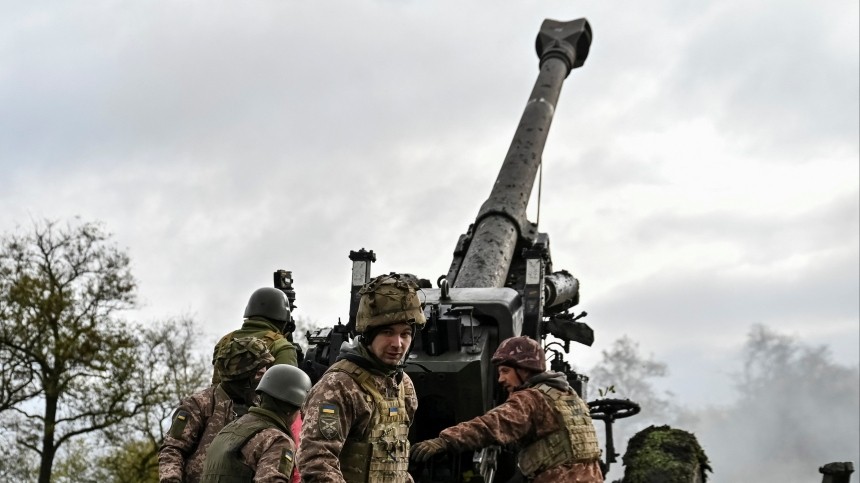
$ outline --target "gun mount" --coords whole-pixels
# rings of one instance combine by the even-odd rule
[[[408,437],[413,442],[435,437],[443,429],[485,413],[506,399],[490,360],[502,339],[525,334],[538,341],[551,334],[562,342],[549,342],[544,349],[555,354],[550,369],[565,373],[572,387],[586,400],[588,377],[573,371],[554,344],[568,354],[571,341],[591,346],[595,338],[591,327],[578,320],[588,314],[570,312],[579,302],[579,282],[568,270],[553,271],[548,235],[527,219],[526,212],[564,80],[572,70],[583,65],[588,55],[592,39],[592,29],[585,19],[563,22],[545,19],[535,43],[539,62],[539,73],[491,192],[466,232],[459,237],[448,272],[437,280],[436,289],[425,279],[414,278],[420,289],[427,325],[416,335],[404,369],[414,382],[420,403]],[[516,456],[511,448],[491,447],[472,453],[435,455],[429,462],[409,466],[415,482],[517,481]],[[371,279],[371,266],[377,255],[363,248],[349,253],[352,269],[348,323],[307,333],[311,346],[301,366],[315,383],[336,359],[341,345],[355,336],[354,329],[360,288]],[[589,403],[596,418],[606,422],[608,465],[616,461],[611,432],[612,421],[638,413],[638,406],[627,400],[607,400]]]
[[[553,272],[548,236],[526,218],[526,211],[563,83],[573,69],[582,66],[588,54],[592,38],[591,27],[584,18],[570,22],[545,21],[535,42],[541,68],[489,197],[482,205],[474,222],[458,241],[448,273],[439,283],[439,289],[424,289],[427,324],[416,340],[406,369],[412,378],[419,396],[419,408],[413,425],[414,441],[434,437],[444,428],[482,414],[503,400],[490,359],[501,340],[525,334],[539,341],[546,326],[542,323],[545,312],[562,312],[578,303],[579,283],[568,271]],[[514,473],[513,455],[502,447],[476,453],[473,461],[448,455],[438,457],[426,468],[416,468],[413,474],[421,481],[456,481],[474,467],[484,480],[506,479]]]

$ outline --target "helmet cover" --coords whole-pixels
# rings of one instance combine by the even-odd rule
[[[215,363],[219,370],[222,380],[227,381],[241,379],[251,376],[262,367],[268,366],[274,362],[274,358],[263,340],[255,337],[234,338],[216,354]]]
[[[508,365],[516,368],[520,368],[536,372],[542,372],[546,371],[545,353],[538,342],[526,336],[520,336],[506,339],[500,343],[491,360],[494,365]]]
[[[420,327],[427,323],[417,293],[418,286],[411,280],[392,273],[393,274],[377,276],[358,291],[361,296],[356,316],[356,332],[364,334],[368,329],[400,323],[414,324]]]

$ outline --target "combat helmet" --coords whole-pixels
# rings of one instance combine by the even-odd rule
[[[274,362],[274,358],[263,340],[255,337],[234,338],[219,350],[215,357],[215,364],[223,381],[241,380],[250,377],[262,367],[268,366]]]
[[[420,327],[424,325],[426,321],[417,293],[418,287],[412,280],[394,273],[378,276],[362,287],[359,292],[361,296],[356,316],[356,332],[362,334],[372,328],[385,326],[403,322],[416,325]]]
[[[301,407],[305,400],[312,386],[310,378],[305,372],[298,368],[287,364],[277,364],[266,370],[255,391],[267,394],[277,400],[285,402],[297,407]]]
[[[537,372],[542,372],[546,371],[545,355],[544,351],[538,342],[526,336],[520,336],[506,339],[502,341],[492,357],[491,362],[496,365],[505,365]]]
[[[290,313],[287,296],[281,290],[270,287],[263,287],[254,291],[250,297],[245,309],[244,318],[247,318],[255,316],[264,317],[278,322],[285,323],[290,320]]]

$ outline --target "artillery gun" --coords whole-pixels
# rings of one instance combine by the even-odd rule
[[[405,369],[414,382],[420,404],[409,434],[412,443],[437,436],[442,429],[480,415],[504,401],[506,395],[499,385],[490,358],[502,340],[523,334],[542,342],[549,334],[560,340],[545,346],[552,354],[551,369],[565,373],[572,386],[586,402],[588,377],[572,370],[561,354],[569,352],[571,341],[591,346],[594,339],[592,328],[579,320],[587,314],[571,312],[579,301],[579,281],[568,270],[553,271],[548,235],[527,219],[526,210],[541,162],[542,154],[563,83],[572,70],[582,66],[588,56],[593,33],[586,19],[563,22],[546,19],[535,41],[540,70],[491,193],[464,235],[459,236],[448,273],[438,278],[434,289],[427,279],[417,279],[428,323],[416,336]],[[473,453],[438,455],[427,464],[416,465],[409,470],[417,482],[494,481],[517,481],[516,454],[508,448],[492,447]],[[348,322],[308,333],[309,347],[301,365],[315,383],[336,359],[341,345],[353,338],[360,288],[371,279],[371,268],[377,254],[363,248],[349,253],[352,264],[351,296]],[[605,471],[616,460],[612,440],[611,425],[614,420],[635,414],[639,407],[627,400],[603,400],[592,403],[592,416],[606,423]]]

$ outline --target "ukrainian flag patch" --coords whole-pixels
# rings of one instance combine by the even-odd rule
[[[282,458],[279,467],[279,472],[289,478],[292,476],[294,466],[293,461],[293,452],[288,449],[284,449],[282,454]]]
[[[326,439],[341,439],[341,434],[339,412],[339,408],[337,405],[329,403],[322,403],[319,407],[318,427],[321,435]]]
[[[175,414],[169,430],[169,435],[174,438],[180,439],[188,422],[188,418],[190,414],[187,411],[180,409]]]
[[[390,407],[389,410],[389,416],[394,416],[398,414],[398,407]]]

